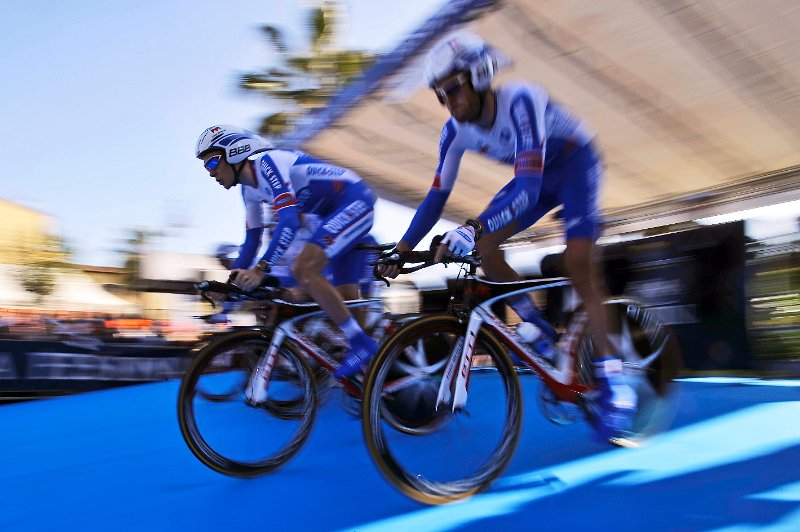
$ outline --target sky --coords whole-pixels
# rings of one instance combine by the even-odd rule
[[[79,3],[33,0],[3,11],[3,30],[0,34],[0,61],[4,74],[0,80],[0,144],[7,150],[0,175],[0,197],[47,214],[54,223],[53,231],[63,237],[77,263],[112,266],[121,265],[124,240],[133,228],[166,232],[151,243],[156,249],[209,254],[222,242],[240,243],[244,234],[243,209],[238,191],[225,191],[211,179],[193,155],[195,141],[204,128],[215,123],[230,123],[253,129],[274,107],[265,98],[244,94],[234,87],[239,74],[273,66],[277,59],[257,29],[265,23],[282,27],[291,43],[304,43],[303,15],[312,2],[229,0],[225,4],[184,0],[142,0],[135,2],[88,0]],[[343,2],[347,15],[343,45],[378,52],[388,50],[438,10],[444,0],[354,0]],[[410,218],[411,210],[381,201],[376,211],[375,237],[383,241],[399,240],[397,217]]]
[[[283,28],[292,44],[304,43],[303,15],[312,2],[230,0],[224,4],[183,0],[143,0],[135,2],[83,1],[79,3],[32,0],[3,11],[3,30],[0,34],[0,63],[4,74],[0,80],[0,144],[6,149],[0,174],[0,197],[47,214],[73,254],[73,262],[95,265],[121,266],[124,241],[133,228],[165,233],[151,242],[151,249],[210,254],[223,242],[241,243],[244,230],[243,209],[238,191],[225,191],[212,180],[194,157],[194,144],[201,131],[214,123],[229,123],[255,129],[261,118],[276,108],[267,99],[237,90],[234,83],[240,74],[273,66],[278,60],[257,29],[267,23]],[[343,2],[346,14],[342,45],[378,52],[387,51],[437,11],[446,0],[351,0]],[[414,211],[378,200],[374,235],[382,242],[397,241]],[[793,203],[789,219],[781,215],[791,233],[800,209]],[[444,221],[431,234],[440,233],[456,225]],[[775,231],[775,220],[768,219],[761,224],[767,231]]]

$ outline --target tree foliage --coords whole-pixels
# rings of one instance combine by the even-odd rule
[[[41,242],[27,250],[23,264],[24,268],[20,270],[20,282],[24,289],[34,294],[39,301],[51,294],[55,288],[59,269],[67,268],[68,262],[68,252],[58,236],[52,235],[45,235]]]
[[[238,84],[244,90],[259,93],[280,103],[281,110],[263,118],[259,130],[263,135],[279,136],[291,129],[298,119],[311,110],[325,106],[332,96],[366,69],[375,60],[375,55],[364,51],[339,49],[335,44],[335,38],[341,22],[340,7],[337,2],[324,2],[320,6],[310,9],[306,15],[306,24],[308,31],[308,45],[301,50],[292,50],[287,44],[284,32],[277,26],[266,25],[261,28],[262,34],[281,59],[280,64],[262,71],[243,74]]]
[[[135,291],[142,277],[142,260],[147,250],[148,246],[155,237],[163,236],[163,232],[139,228],[132,228],[127,230],[127,235],[124,249],[117,250],[124,256],[123,265],[124,272],[123,281],[128,290]]]

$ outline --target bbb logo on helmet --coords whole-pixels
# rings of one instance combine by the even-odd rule
[[[248,143],[247,145],[241,146],[234,148],[230,148],[229,151],[228,156],[231,157],[242,154],[242,153],[246,153],[250,151],[250,146]]]

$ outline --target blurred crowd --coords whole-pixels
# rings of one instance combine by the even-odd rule
[[[205,323],[201,321],[176,323],[169,320],[160,320],[136,317],[116,316],[101,313],[83,312],[48,312],[32,309],[0,309],[0,339],[13,340],[67,340],[84,337],[89,337],[105,342],[191,343],[196,341],[201,335],[218,326]]]

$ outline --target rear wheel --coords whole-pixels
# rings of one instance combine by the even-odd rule
[[[677,406],[676,391],[672,381],[681,373],[682,357],[678,340],[673,330],[662,322],[651,309],[646,308],[637,300],[626,298],[614,298],[604,302],[609,335],[612,346],[622,359],[626,381],[637,394],[637,409],[631,430],[620,437],[609,439],[610,443],[623,446],[635,446],[645,438],[666,430],[672,422]],[[585,311],[580,310],[573,315],[567,326],[568,349],[572,349],[576,363],[579,380],[591,388],[595,389],[594,366],[594,350],[590,338]],[[587,419],[592,426],[597,426],[597,410],[593,408],[590,399],[585,410]]]
[[[466,326],[455,317],[444,315],[419,318],[402,328],[382,345],[366,376],[362,424],[369,452],[381,472],[394,487],[415,500],[429,504],[439,504],[470,496],[487,488],[502,472],[512,457],[521,431],[522,405],[520,385],[509,357],[496,338],[486,332],[479,332],[468,378],[468,399],[465,407],[454,410],[450,400],[436,408],[437,397],[451,353],[460,351],[466,337]]]
[[[305,359],[291,343],[284,342],[278,351],[269,380],[267,398],[256,405],[249,404],[245,396],[245,389],[251,375],[269,346],[269,340],[258,331],[235,332],[215,340],[198,352],[188,367],[181,384],[178,401],[178,416],[182,434],[189,448],[202,463],[219,472],[237,477],[248,477],[267,473],[281,466],[299,451],[310,435],[317,411],[318,397],[312,371]]]

